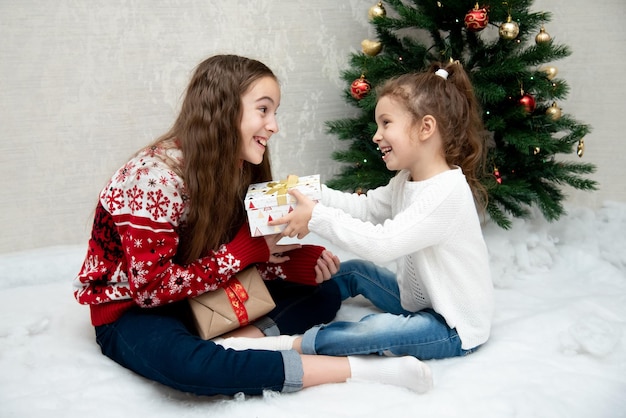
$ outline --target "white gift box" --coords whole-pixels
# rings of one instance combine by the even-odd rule
[[[269,221],[280,218],[291,212],[297,203],[296,199],[287,193],[287,190],[295,188],[310,198],[315,201],[319,201],[321,197],[320,174],[315,175],[305,176],[300,177],[293,175],[289,175],[285,180],[251,184],[248,189],[244,202],[248,217],[251,234],[253,237],[281,233],[284,229],[286,225],[274,226],[267,225]]]

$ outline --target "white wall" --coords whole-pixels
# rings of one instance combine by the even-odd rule
[[[0,141],[1,222],[0,252],[86,242],[97,195],[111,173],[134,151],[167,129],[172,124],[182,93],[194,66],[207,56],[218,53],[235,53],[260,59],[274,69],[281,80],[283,95],[279,116],[281,132],[270,141],[275,175],[320,173],[327,180],[340,169],[330,154],[343,145],[325,133],[325,121],[352,115],[355,110],[344,103],[340,73],[347,65],[350,52],[359,50],[362,39],[375,37],[366,13],[376,0],[265,0],[193,1],[111,0],[103,1],[59,0],[52,2],[29,0],[0,0],[0,124],[3,137]],[[572,89],[568,100],[560,104],[564,111],[593,126],[593,132],[585,139],[587,146],[584,160],[598,165],[598,173],[592,177],[601,183],[600,191],[592,193],[571,192],[571,201],[595,207],[606,199],[626,201],[621,139],[625,121],[621,111],[626,89],[623,72],[626,59],[623,46],[626,39],[623,21],[625,7],[621,0],[604,1],[602,6],[592,7],[584,0],[538,0],[534,8],[552,11],[554,19],[546,28],[554,39],[571,47],[574,56],[554,64]]]

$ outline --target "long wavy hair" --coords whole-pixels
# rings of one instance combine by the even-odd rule
[[[484,212],[487,202],[487,191],[480,181],[485,169],[486,152],[484,130],[479,103],[475,96],[471,81],[462,66],[457,61],[444,64],[436,62],[425,72],[403,74],[389,80],[377,89],[377,97],[391,96],[405,107],[412,114],[415,124],[426,115],[435,117],[442,140],[444,156],[448,165],[457,165],[461,168],[469,184],[479,209]],[[443,68],[448,74],[447,79],[434,73]]]
[[[271,168],[268,148],[261,164],[255,165],[240,159],[242,144],[241,129],[242,112],[241,98],[256,81],[267,76],[278,81],[274,73],[264,64],[256,60],[234,55],[216,55],[205,60],[197,66],[187,88],[179,115],[170,130],[153,143],[166,148],[179,146],[183,154],[182,164],[167,161],[183,179],[188,197],[185,226],[181,231],[177,259],[180,263],[189,263],[205,255],[210,250],[217,250],[221,244],[229,242],[244,223],[246,218],[243,201],[248,186],[252,183],[271,180]]]

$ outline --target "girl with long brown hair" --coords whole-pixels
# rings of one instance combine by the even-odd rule
[[[232,276],[250,266],[255,266],[264,278],[277,306],[265,317],[232,333],[236,335],[258,336],[301,333],[315,324],[332,321],[340,305],[339,290],[335,283],[328,280],[340,265],[337,257],[320,246],[279,245],[280,235],[252,239],[243,208],[244,194],[250,183],[270,180],[271,174],[267,147],[270,137],[278,131],[276,112],[280,103],[280,88],[274,73],[259,61],[233,55],[218,55],[202,61],[192,76],[178,117],[170,130],[134,156],[114,174],[100,194],[85,262],[75,280],[74,295],[80,303],[89,305],[97,342],[104,354],[123,366],[143,376],[179,390],[205,395],[261,394],[264,389],[291,392],[309,386],[330,382],[344,382],[347,378],[376,379],[368,370],[378,370],[378,365],[350,365],[359,359],[301,355],[295,351],[236,351],[199,338],[191,320],[188,299],[226,286]],[[419,364],[409,358],[385,364],[402,372],[389,383],[415,388],[420,386]]]

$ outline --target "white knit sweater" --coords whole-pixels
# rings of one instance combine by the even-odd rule
[[[455,168],[423,181],[408,181],[409,173],[402,170],[385,186],[370,191],[365,195],[349,194],[322,187],[322,201],[315,206],[309,226],[311,231],[362,258],[381,265],[395,260],[402,306],[409,311],[416,312],[425,308],[432,308],[444,317],[448,325],[458,331],[464,349],[470,349],[484,343],[489,337],[494,302],[488,255],[471,191],[460,168]]]

